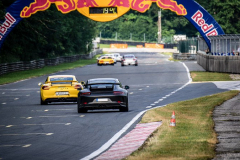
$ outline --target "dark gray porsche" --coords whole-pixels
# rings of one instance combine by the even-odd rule
[[[87,110],[104,109],[118,109],[122,112],[128,112],[128,93],[127,89],[130,87],[126,85],[123,89],[123,87],[119,80],[114,78],[98,78],[96,79],[89,79],[84,86],[85,87],[84,89],[79,91],[77,103],[78,103],[78,113],[83,113],[89,111]]]

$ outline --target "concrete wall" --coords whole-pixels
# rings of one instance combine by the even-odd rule
[[[214,72],[230,73],[234,73],[239,74],[240,72],[240,56],[217,56],[209,55],[197,52],[197,63],[201,66],[207,71]]]

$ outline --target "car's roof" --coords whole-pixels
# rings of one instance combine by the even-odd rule
[[[123,55],[126,56],[135,56],[132,54],[125,54],[127,55]]]
[[[124,55],[123,58],[137,58],[135,56],[131,54],[132,55],[128,54],[130,55]]]
[[[92,84],[103,83],[119,83],[119,80],[115,78],[96,78],[94,79],[90,79],[88,80],[88,84]]]

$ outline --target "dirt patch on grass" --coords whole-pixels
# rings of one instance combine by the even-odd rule
[[[233,80],[240,80],[240,74],[230,74],[230,78]]]
[[[198,75],[195,73],[191,73],[191,77],[194,78]]]

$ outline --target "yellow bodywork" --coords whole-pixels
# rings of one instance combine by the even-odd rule
[[[98,62],[99,65],[106,64],[114,64],[114,59],[113,61],[112,57],[103,57],[99,59]]]
[[[83,89],[82,84],[77,81],[75,76],[71,75],[57,75],[55,76],[50,76],[46,79],[45,83],[40,85],[41,86],[40,90],[41,98],[41,102],[43,101],[44,103],[47,99],[50,101],[52,100],[50,99],[67,98],[77,98],[78,96],[79,90],[77,89]]]

